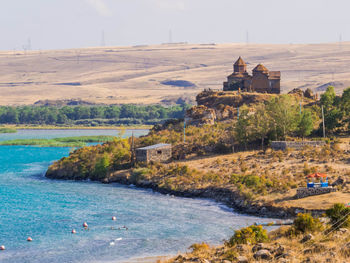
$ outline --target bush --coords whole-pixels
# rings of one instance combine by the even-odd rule
[[[225,253],[223,255],[224,260],[225,259],[234,262],[232,261],[236,260],[237,256],[237,253],[233,250],[232,249],[225,251]]]
[[[236,230],[234,234],[226,244],[230,246],[232,246],[238,244],[254,244],[263,242],[268,241],[268,237],[267,232],[261,225],[251,225],[251,226],[237,230]]]
[[[131,174],[130,181],[134,183],[138,183],[139,181],[144,180],[146,179],[148,174],[150,174],[151,170],[148,168],[136,168],[134,169],[133,169]]]
[[[197,256],[201,257],[207,255],[208,251],[209,253],[210,248],[208,244],[203,242],[201,243],[197,243],[190,246],[189,249],[192,249],[192,253]]]
[[[312,215],[307,213],[299,213],[295,219],[293,223],[293,227],[296,233],[300,233],[313,232],[318,231],[322,229],[322,223],[318,220],[320,219],[312,217]]]
[[[332,208],[328,209],[326,212],[327,217],[330,219],[330,225],[331,223],[333,229],[337,229],[343,227],[345,228],[350,227],[350,208],[345,206],[344,204],[338,203],[336,204],[334,204]]]

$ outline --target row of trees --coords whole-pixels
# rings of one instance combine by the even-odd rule
[[[73,124],[83,120],[114,120],[109,124],[116,124],[120,122],[122,124],[155,124],[163,120],[171,118],[182,118],[187,107],[178,105],[174,106],[166,107],[159,105],[151,105],[147,106],[135,105],[124,105],[120,106],[66,106],[61,108],[52,106],[20,106],[16,107],[0,106],[0,123],[5,124],[49,124],[53,125],[60,124]],[[88,121],[84,123],[86,124],[90,123]]]
[[[294,136],[303,138],[308,136],[313,133],[315,135],[321,136],[323,132],[322,111],[321,106],[324,110],[324,116],[325,130],[327,135],[342,134],[349,133],[350,127],[350,88],[345,89],[341,96],[337,96],[333,87],[329,86],[324,94],[322,94],[320,102],[303,107],[301,107],[300,102],[294,96],[284,95],[279,96],[266,103],[258,104],[254,109],[250,109],[246,106],[240,107],[240,115],[234,129],[235,133],[235,138],[241,143],[246,144],[251,141],[260,140],[264,146],[264,140],[268,139],[273,140],[284,140],[289,136]]]
[[[309,108],[301,108],[299,103],[294,96],[282,95],[275,98],[266,103],[259,103],[252,111],[246,106],[241,107],[239,117],[234,129],[235,137],[239,142],[246,145],[247,143],[252,141],[261,140],[262,148],[266,139],[277,140],[284,140],[288,136],[298,136],[303,138],[311,134],[314,127],[314,123],[318,121],[319,117],[317,114],[317,105]]]
[[[326,91],[321,97],[321,104],[323,105],[324,109],[325,124],[327,133],[334,134],[334,133],[348,131],[350,128],[350,88],[345,89],[342,96],[337,96],[333,86],[329,86]]]

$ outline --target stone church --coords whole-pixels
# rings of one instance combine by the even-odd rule
[[[269,71],[266,67],[261,64],[257,65],[253,70],[253,74],[252,76],[247,72],[246,68],[246,64],[240,56],[239,59],[235,62],[233,67],[234,71],[231,75],[227,77],[227,82],[223,82],[223,91],[234,91],[239,90],[249,92],[269,93],[280,94],[280,83],[281,75],[280,71]]]

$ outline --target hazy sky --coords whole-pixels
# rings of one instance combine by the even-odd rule
[[[210,43],[245,42],[248,30],[249,41],[257,43],[308,43],[331,42],[339,41],[340,35],[343,41],[350,40],[350,0],[205,0],[0,0],[0,50],[20,50],[27,47],[30,39],[32,49],[54,49],[96,46],[101,45],[103,32],[106,45],[128,45],[157,44],[169,41],[170,29],[173,42]]]

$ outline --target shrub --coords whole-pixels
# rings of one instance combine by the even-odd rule
[[[133,169],[131,174],[130,181],[136,183],[142,180],[146,179],[147,174],[148,174],[152,171],[148,168],[136,168],[134,169]]]
[[[268,237],[267,232],[261,225],[251,225],[251,226],[237,230],[236,230],[234,234],[226,244],[230,246],[232,246],[238,244],[254,244],[263,242],[268,241]]]
[[[307,213],[299,213],[295,219],[293,223],[293,227],[296,233],[300,233],[313,232],[318,231],[322,229],[322,223],[318,220],[320,219],[312,217],[312,215]]]
[[[307,162],[304,162],[304,166],[303,171],[304,175],[309,175],[311,172],[311,170]]]
[[[350,208],[345,206],[346,205],[339,203],[335,203],[332,208],[328,209],[326,212],[327,217],[330,219],[330,225],[331,223],[333,229],[337,229],[341,227],[348,228],[346,227],[350,227]]]
[[[190,249],[192,249],[192,253],[196,255],[198,255],[202,254],[206,252],[210,249],[209,245],[206,243],[203,242],[201,243],[192,244],[189,248]]]
[[[228,260],[234,262],[232,261],[236,260],[237,256],[237,253],[232,249],[230,249],[226,251],[225,252],[223,256],[224,259]]]

